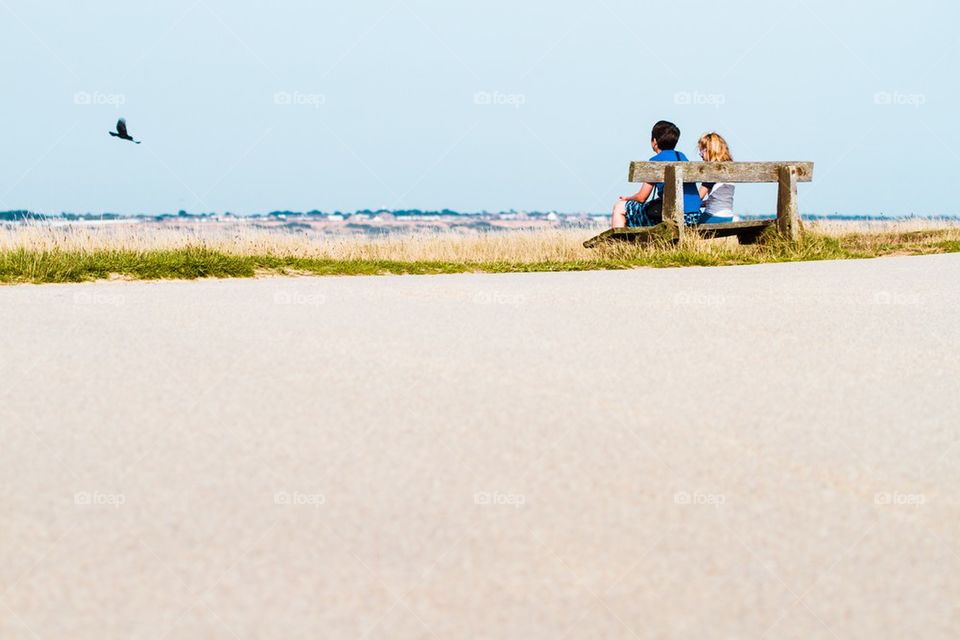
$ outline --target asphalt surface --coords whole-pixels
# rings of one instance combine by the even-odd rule
[[[957,638],[960,626],[960,255],[856,261],[591,273],[280,279],[0,286],[0,639],[489,638]]]

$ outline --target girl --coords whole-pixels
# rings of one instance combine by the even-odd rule
[[[728,183],[702,183],[700,189],[700,195],[703,202],[704,211],[701,217],[701,223],[724,223],[733,222],[739,219],[733,214],[733,208],[735,185]],[[726,140],[719,133],[711,132],[701,136],[698,145],[701,158],[705,161],[712,162],[728,162],[733,160]]]

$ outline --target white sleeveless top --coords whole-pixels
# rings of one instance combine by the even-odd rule
[[[704,201],[704,212],[713,216],[717,216],[728,217],[733,216],[733,209],[735,185],[730,183],[715,183]]]

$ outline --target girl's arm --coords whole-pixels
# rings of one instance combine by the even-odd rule
[[[621,196],[620,199],[624,201],[628,201],[632,200],[640,202],[645,202],[650,195],[653,189],[653,185],[649,183],[644,183],[638,192],[632,196]]]
[[[710,193],[711,189],[705,186],[700,185],[699,190],[701,200],[705,200]]]

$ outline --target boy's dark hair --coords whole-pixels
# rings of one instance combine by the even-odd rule
[[[660,150],[674,150],[678,143],[680,136],[680,130],[676,125],[670,122],[662,120],[656,123],[653,128],[651,139],[656,140],[658,146]]]

